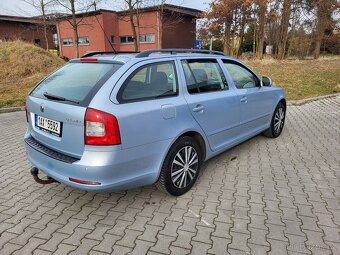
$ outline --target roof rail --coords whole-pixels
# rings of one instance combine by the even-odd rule
[[[115,55],[120,54],[125,54],[138,53],[140,52],[130,51],[94,51],[92,52],[86,53],[82,56],[81,57],[81,58],[90,57],[96,55],[113,54]]]
[[[154,50],[147,50],[140,53],[136,55],[136,58],[148,57],[149,56],[153,53],[168,53],[172,54],[183,53],[199,53],[217,55],[221,55],[226,56],[223,52],[206,50],[196,49],[158,49]]]

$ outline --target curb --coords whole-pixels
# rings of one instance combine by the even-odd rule
[[[330,98],[336,97],[340,95],[340,93],[338,93],[334,94],[328,95],[316,97],[315,98],[311,98],[300,100],[291,100],[287,102],[287,105],[292,106],[298,106],[306,104],[311,102],[320,100]]]
[[[15,107],[5,108],[0,108],[0,114],[3,113],[7,113],[20,111],[24,111],[25,109],[25,107],[23,106],[19,107]]]
[[[340,93],[335,93],[337,94],[325,95],[327,96],[322,96],[300,100],[291,100],[287,102],[287,105],[292,106],[298,106],[306,104],[310,102],[316,101],[324,99],[331,98],[335,97],[340,96]],[[0,114],[5,113],[15,112],[20,111],[24,111],[25,109],[24,105],[20,107],[1,108],[0,109]]]

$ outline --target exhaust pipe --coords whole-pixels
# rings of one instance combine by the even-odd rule
[[[49,178],[46,180],[40,179],[38,176],[39,172],[38,168],[34,167],[31,169],[31,173],[33,177],[33,178],[37,183],[42,184],[50,184],[55,182],[59,182],[51,178]]]

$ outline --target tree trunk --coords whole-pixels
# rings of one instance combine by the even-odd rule
[[[78,31],[77,28],[78,28],[77,24],[76,15],[75,4],[75,0],[70,0],[71,7],[72,19],[72,25],[75,41],[76,48],[75,49],[75,57],[78,58],[79,58],[79,44],[78,39],[79,39],[78,35]]]
[[[44,0],[41,0],[40,2],[43,19],[43,22],[44,36],[46,46],[46,50],[49,51],[49,45],[47,33],[47,23],[45,11],[45,5]]]
[[[139,45],[138,41],[139,41],[137,37],[136,27],[134,23],[134,9],[132,4],[132,0],[128,0],[129,16],[130,23],[133,35],[134,44],[134,48],[136,52],[139,50],[138,43]]]
[[[266,6],[267,8],[266,0],[260,0],[259,3],[259,24],[258,45],[256,54],[257,58],[262,59],[263,57],[264,38],[264,32],[266,17]]]
[[[225,25],[224,42],[224,53],[228,54],[226,55],[231,55],[232,51],[231,46],[231,31],[232,15],[228,14],[226,17],[225,21]]]
[[[240,56],[242,54],[243,50],[243,45],[244,33],[246,17],[245,8],[242,4],[241,15],[241,21],[239,33],[240,40],[239,47],[237,51],[237,56]]]
[[[283,7],[282,17],[280,27],[280,31],[278,44],[277,51],[277,58],[279,59],[283,59],[285,55],[285,50],[286,46],[288,29],[290,16],[291,12],[291,0],[284,0]]]
[[[163,30],[164,14],[164,4],[162,3],[160,7],[159,16],[159,41],[158,39],[159,43],[159,49],[162,49],[163,47]]]

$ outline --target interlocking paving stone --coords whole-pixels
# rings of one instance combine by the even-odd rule
[[[17,112],[0,114],[0,225],[0,254],[90,254],[94,255],[107,254],[298,254],[340,254],[340,96],[288,107],[285,129],[278,139],[269,139],[260,135],[245,142],[204,163],[200,177],[192,190],[180,197],[176,198],[163,193],[152,186],[133,190],[110,193],[97,193],[87,192],[60,184],[42,185],[35,183],[29,173],[30,165],[26,158],[23,139],[26,123],[24,112]]]

